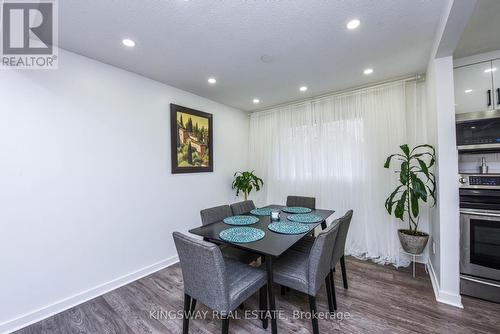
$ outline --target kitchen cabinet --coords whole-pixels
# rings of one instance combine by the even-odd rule
[[[492,63],[493,84],[494,90],[494,97],[495,95],[494,104],[496,109],[500,109],[500,60],[494,60]]]
[[[481,63],[459,67],[454,69],[455,97],[455,111],[457,114],[490,110],[494,110],[496,103],[496,92],[493,86],[493,74],[497,75],[498,86],[500,89],[500,78],[498,74],[500,71],[500,62],[487,61]],[[493,66],[496,66],[496,71]]]

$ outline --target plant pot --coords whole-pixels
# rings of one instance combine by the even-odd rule
[[[421,254],[424,250],[427,244],[429,237],[427,233],[417,231],[413,233],[408,230],[402,229],[398,229],[398,236],[401,244],[405,252],[412,254],[417,255]]]

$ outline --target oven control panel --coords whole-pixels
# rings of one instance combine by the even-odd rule
[[[500,174],[461,174],[459,179],[462,188],[500,188]]]
[[[496,186],[500,185],[500,176],[495,176],[497,177],[491,176],[473,176],[469,177],[469,184],[472,185],[479,185],[492,186]]]

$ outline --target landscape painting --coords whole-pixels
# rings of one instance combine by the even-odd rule
[[[171,134],[172,168],[172,173],[213,172],[213,158],[212,143],[213,133],[212,114],[207,113],[189,108],[171,104]]]

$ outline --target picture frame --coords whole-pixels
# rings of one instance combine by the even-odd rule
[[[174,104],[170,104],[171,146],[171,174],[190,173],[213,172],[213,116],[212,114],[189,108]]]

